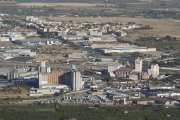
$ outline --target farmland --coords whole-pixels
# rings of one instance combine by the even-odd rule
[[[171,119],[175,119],[179,118],[179,108],[170,108],[168,109],[162,106],[158,105],[149,105],[125,106],[117,106],[97,105],[98,104],[92,105],[85,105],[87,104],[76,106],[78,105],[72,104],[68,104],[70,105],[64,104],[45,104],[37,103],[39,104],[17,105],[4,105],[0,107],[1,109],[0,114],[1,114],[0,118],[4,120],[15,119],[22,120],[20,119],[32,120],[30,119],[39,120],[47,120],[52,119],[50,120],[60,119],[65,120],[63,119],[68,119],[75,118],[78,120],[111,120],[109,119],[117,120],[122,119],[120,120],[145,119],[151,119],[149,120],[157,119],[161,119],[166,120]]]

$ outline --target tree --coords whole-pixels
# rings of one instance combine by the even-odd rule
[[[173,46],[169,46],[171,47],[169,48],[173,50],[175,48]]]
[[[104,55],[108,56],[112,56],[113,54],[111,53],[107,53]]]
[[[110,81],[112,80],[112,77],[110,76],[108,76],[107,80]]]
[[[5,87],[1,90],[4,92],[7,92],[7,87]]]

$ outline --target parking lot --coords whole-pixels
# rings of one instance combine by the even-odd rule
[[[84,95],[69,96],[63,96],[59,98],[60,97],[50,99],[38,100],[26,100],[28,101],[24,100],[23,102],[20,103],[40,103],[38,102],[43,103],[105,103],[106,101],[100,97],[99,97],[96,95],[90,95],[82,94]]]

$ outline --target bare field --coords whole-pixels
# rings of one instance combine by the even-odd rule
[[[17,7],[16,1],[15,3],[3,3],[5,2],[1,3],[0,1],[0,7],[12,7],[10,6],[15,7]]]
[[[92,6],[90,7],[95,6],[99,5],[100,4],[96,4],[84,3],[40,3],[36,2],[38,3],[19,3],[15,5],[22,6],[35,6],[33,5],[40,6],[45,6],[43,5],[48,6],[66,6],[79,7],[85,7]]]
[[[137,24],[148,25],[149,25],[155,29],[151,30],[129,30],[128,32],[130,36],[130,39],[134,39],[141,36],[164,36],[169,35],[175,37],[180,37],[180,29],[179,24],[172,20],[154,19],[140,18],[134,18],[118,17],[100,18],[91,18],[71,17],[52,17],[48,19],[59,21],[69,21],[71,20],[77,23],[80,22],[86,22],[84,21],[93,22],[127,22],[136,22]]]
[[[99,10],[105,10],[105,8],[95,7],[93,6],[89,7],[91,6],[85,7],[81,6],[83,7],[74,6],[70,7],[66,6],[56,6],[52,8],[55,8],[53,9],[62,10],[71,10],[72,9],[76,10],[80,10],[84,11],[84,7],[86,10],[94,10],[92,11],[96,10],[99,11],[97,10],[101,11]],[[114,11],[121,10],[123,9],[115,8],[110,8],[109,12],[110,11]]]

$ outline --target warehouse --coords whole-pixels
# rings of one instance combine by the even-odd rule
[[[111,58],[99,58],[95,59],[95,62],[111,62],[115,61]]]
[[[35,57],[36,56],[36,52],[31,52],[31,50],[27,49],[13,49],[5,51],[5,53],[2,53],[2,55],[4,59],[5,60],[10,59],[14,57],[25,56],[31,57]]]
[[[154,97],[149,97],[152,99],[158,104],[162,104],[166,106],[172,106],[179,105],[179,102],[177,101],[166,98],[158,97],[152,96]]]
[[[104,35],[100,36],[85,36],[84,39],[85,41],[94,42],[117,42],[117,41],[114,35]]]
[[[57,39],[25,39],[23,40],[16,40],[15,42],[16,44],[25,45],[60,45],[61,43],[62,42]]]
[[[71,53],[73,54],[68,54],[68,58],[86,58],[87,56],[87,54],[85,53]]]
[[[133,52],[143,52],[156,51],[156,48],[151,48],[143,47],[135,45],[123,44],[112,44],[112,45],[105,43],[107,44],[102,45],[104,44],[99,45],[99,46],[97,45],[85,46],[86,48],[95,50],[100,52],[107,53],[118,53]]]
[[[145,52],[156,51],[156,48],[139,47],[134,48],[126,47],[121,47],[123,48],[118,47],[116,48],[109,48],[101,49],[101,52],[106,53],[119,53],[132,52]]]

